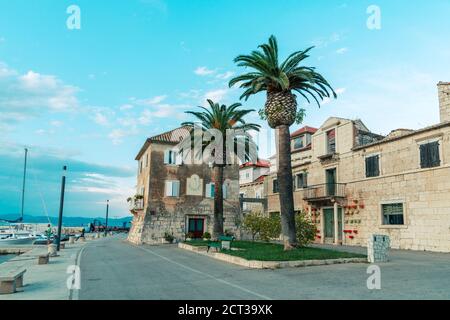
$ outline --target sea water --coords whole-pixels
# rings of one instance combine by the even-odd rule
[[[0,254],[0,264],[9,260],[15,257],[15,255],[13,254],[8,254],[4,255]]]

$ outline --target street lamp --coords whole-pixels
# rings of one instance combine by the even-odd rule
[[[61,189],[60,200],[60,204],[58,221],[57,240],[57,251],[60,251],[61,236],[62,222],[63,216],[64,198],[65,190],[66,176],[67,166],[63,166],[62,178]]]
[[[105,238],[107,235],[108,222],[109,206],[109,200],[107,200],[106,213],[105,232],[104,230],[105,234]]]

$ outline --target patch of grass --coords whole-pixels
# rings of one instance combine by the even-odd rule
[[[208,241],[200,240],[193,240],[189,241],[185,241],[185,243],[192,246],[199,247],[205,246],[205,248],[208,244]]]
[[[237,241],[233,243],[233,247],[241,250],[233,251],[221,251],[224,253],[249,260],[262,261],[290,261],[313,260],[339,259],[342,258],[365,258],[365,255],[344,252],[310,247],[300,248],[285,252],[283,246],[279,244],[244,241]]]

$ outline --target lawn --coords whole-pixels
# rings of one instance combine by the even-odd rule
[[[356,254],[324,249],[308,247],[296,249],[285,252],[282,245],[279,244],[247,241],[234,241],[232,247],[240,250],[220,251],[223,253],[243,258],[248,260],[263,261],[289,261],[312,260],[341,259],[339,258],[365,258],[365,255]],[[207,242],[199,240],[197,241],[191,241],[186,243],[195,246],[206,246]]]

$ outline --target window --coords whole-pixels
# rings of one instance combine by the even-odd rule
[[[372,177],[377,177],[380,175],[379,162],[379,155],[376,155],[372,156],[366,157],[365,161],[366,175],[367,178]]]
[[[215,185],[214,183],[210,183],[206,185],[206,197],[209,198],[214,198],[215,194]]]
[[[423,144],[420,145],[420,156],[421,168],[431,168],[440,166],[439,144],[438,140],[435,142]]]
[[[146,162],[145,166],[148,167],[149,163],[149,155],[147,152],[146,157]]]
[[[296,150],[300,149],[304,147],[304,137],[302,136],[300,137],[298,137],[294,139],[294,150]]]
[[[278,193],[279,191],[279,187],[278,180],[274,179],[273,182],[273,193]]]
[[[168,197],[179,197],[180,193],[180,181],[166,181],[165,184],[165,196]]]
[[[382,204],[383,224],[384,225],[404,225],[404,220],[403,203],[394,203],[392,204]]]
[[[336,133],[335,129],[328,131],[326,135],[327,135],[327,153],[330,154],[334,154],[336,151]]]
[[[296,186],[298,189],[302,188],[306,188],[307,186],[307,173],[299,173],[301,174],[297,174],[295,178],[296,182]]]
[[[171,150],[166,150],[164,153],[164,164],[169,165],[181,165],[182,163],[182,155],[179,153],[175,151]]]

